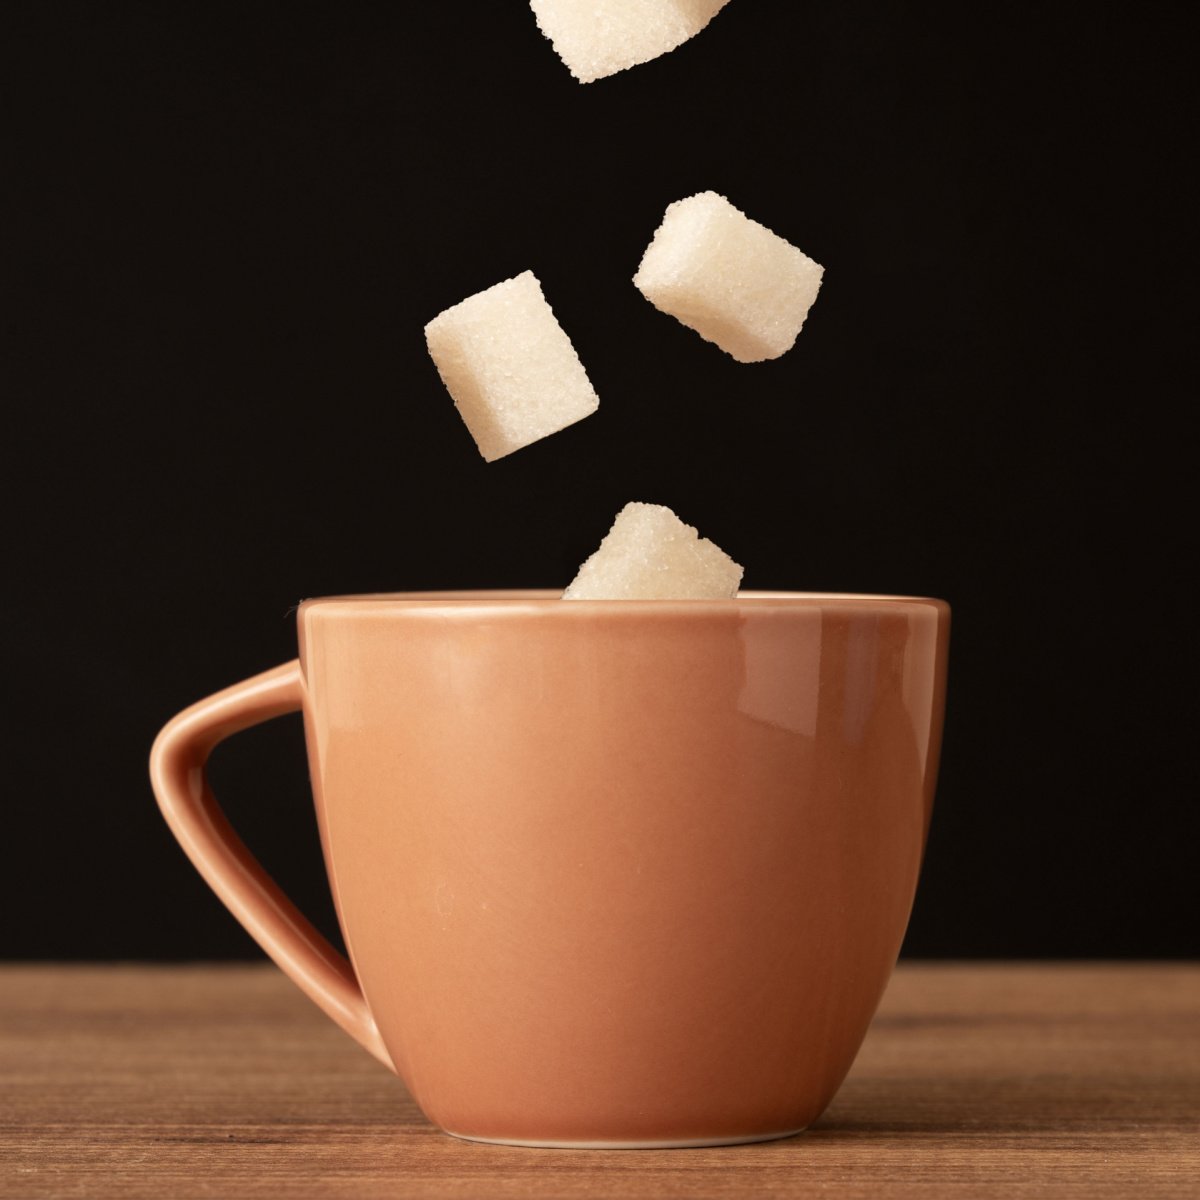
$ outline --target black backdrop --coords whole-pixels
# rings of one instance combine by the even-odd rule
[[[146,784],[145,759],[155,729],[189,701],[294,655],[291,609],[303,596],[352,591],[564,584],[627,499],[665,502],[747,565],[746,586],[933,594],[949,599],[956,613],[943,774],[909,955],[1172,956],[1195,954],[1195,789],[1185,750],[1194,737],[1193,603],[1186,595],[1184,377],[1188,233],[1176,175],[1190,154],[1176,80],[1186,61],[1185,6],[1005,5],[732,2],[707,31],[670,56],[584,88],[571,80],[521,2],[469,4],[23,5],[4,16],[15,131],[6,178],[5,260],[3,637],[6,691],[2,956],[18,957],[224,957],[258,953],[193,872],[163,827]],[[825,286],[794,351],[771,364],[739,365],[645,303],[628,282],[666,203],[711,187],[826,265]],[[491,466],[481,461],[426,356],[421,326],[449,303],[525,269],[534,269],[602,397],[597,416]],[[234,823],[299,902],[329,927],[297,718],[243,735],[217,753],[213,778]]]

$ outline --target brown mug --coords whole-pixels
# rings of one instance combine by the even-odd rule
[[[689,1146],[765,1140],[801,1131],[823,1111],[849,1069],[895,963],[912,904],[932,804],[943,716],[949,608],[938,599],[754,592],[730,601],[562,601],[550,592],[476,592],[311,599],[299,608],[299,659],[201,701],[168,723],[152,750],[151,777],[166,820],[202,875],[272,958],[335,1021],[400,1076],[430,1120],[458,1137],[537,1146]],[[303,712],[318,826],[349,962],[330,947],[268,877],[223,818],[205,781],[209,751],[229,734],[295,709]]]

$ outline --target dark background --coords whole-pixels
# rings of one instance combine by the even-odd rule
[[[522,2],[473,4],[23,5],[5,16],[12,137],[4,179],[3,505],[5,734],[1,956],[41,958],[241,957],[259,954],[170,840],[148,789],[144,762],[156,728],[188,702],[294,655],[293,605],[312,594],[449,587],[564,585],[628,499],[666,503],[746,565],[746,586],[932,594],[951,601],[955,622],[942,782],[907,954],[933,956],[1192,956],[1197,947],[1194,602],[1183,586],[1191,561],[1184,349],[1192,339],[1192,221],[1179,180],[1196,142],[1182,109],[1188,6],[1010,5],[731,2],[704,33],[669,56],[585,87],[571,79]],[[772,364],[740,365],[651,307],[628,282],[667,202],[710,187],[799,246],[827,268],[820,297],[794,350]],[[448,304],[525,269],[534,269],[602,398],[598,415],[493,465],[482,462],[426,356],[421,327]],[[238,737],[215,756],[214,783],[236,826],[303,907],[330,927],[297,717]]]

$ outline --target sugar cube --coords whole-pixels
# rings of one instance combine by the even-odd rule
[[[581,82],[590,82],[663,55],[700,32],[729,0],[530,0],[538,26],[573,75]]]
[[[736,596],[744,569],[709,540],[699,538],[696,529],[683,523],[668,507],[632,501],[623,508],[597,550],[583,564],[563,595],[564,600],[603,599],[730,599]]]
[[[633,283],[653,305],[691,328],[742,363],[777,358],[792,347],[818,292],[825,269],[777,234],[743,214],[725,198],[709,190],[671,204],[644,255]]]
[[[491,462],[560,430],[596,411],[599,400],[569,339],[557,321],[534,273],[528,271],[476,294],[442,312],[424,327],[428,350],[445,385],[485,460]]]

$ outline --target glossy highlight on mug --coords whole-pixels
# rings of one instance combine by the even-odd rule
[[[891,971],[911,908],[934,790],[944,698],[949,609],[932,599],[751,592],[731,601],[578,601],[566,605],[550,592],[479,592],[324,598],[299,609],[299,660],[193,707],[169,725],[156,744],[152,774],[165,815],[198,868],[272,956],[345,1029],[399,1073],[430,1120],[459,1137],[525,1145],[699,1145],[783,1137],[812,1123],[847,1073]],[[224,735],[291,708],[303,711],[322,848],[352,967],[322,941],[225,826],[203,779],[203,759]]]

